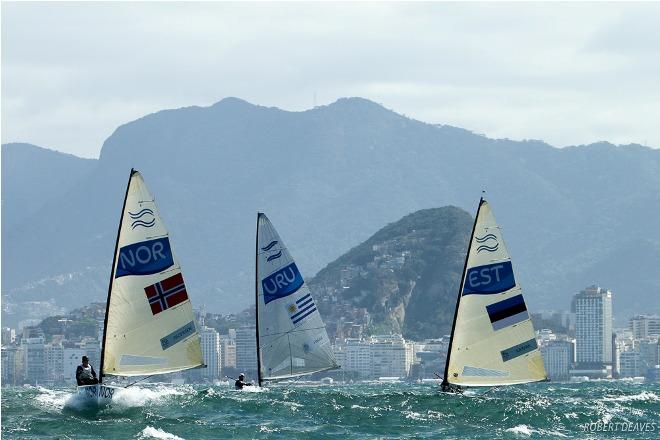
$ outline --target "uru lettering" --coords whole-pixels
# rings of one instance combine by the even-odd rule
[[[275,272],[262,280],[262,286],[265,304],[268,304],[270,301],[287,296],[297,291],[303,284],[303,279],[295,263],[292,263]]]

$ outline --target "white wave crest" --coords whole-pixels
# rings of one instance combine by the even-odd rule
[[[36,389],[38,392],[37,396],[35,397],[35,401],[40,405],[49,409],[60,410],[64,408],[68,403],[71,400],[72,394],[65,391],[56,391],[41,387],[37,387]]]
[[[539,431],[537,431],[532,429],[526,425],[522,424],[523,425],[518,425],[512,428],[509,428],[504,431],[515,433],[514,434],[521,436],[528,437],[529,437],[534,433]]]
[[[132,407],[143,406],[148,403],[157,403],[173,396],[179,396],[189,394],[193,388],[183,387],[173,387],[164,385],[160,385],[154,388],[140,387],[134,387],[118,389],[112,399],[112,404],[124,407]]]
[[[408,420],[409,419],[423,421],[427,419],[419,413],[414,411],[407,410],[402,412]]]
[[[257,386],[246,386],[239,390],[235,390],[235,391],[243,393],[257,393],[266,392],[267,390],[266,388]]]
[[[271,428],[266,425],[260,425],[260,432],[266,433],[270,433],[277,432],[280,430],[276,428]]]
[[[603,398],[604,401],[617,401],[621,402],[632,401],[660,401],[660,397],[653,392],[645,390],[637,394],[620,396],[612,397],[608,396]]]
[[[540,434],[543,436],[548,436],[567,437],[566,435],[559,432],[555,431],[540,429],[534,429],[524,424],[522,424],[514,427],[506,429],[505,432],[510,432],[517,436],[522,437],[530,437],[534,434]]]
[[[152,438],[166,440],[186,440],[178,436],[167,432],[160,429],[148,426],[140,432],[137,439],[145,439]]]

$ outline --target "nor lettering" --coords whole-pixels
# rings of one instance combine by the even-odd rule
[[[122,247],[119,251],[117,266],[116,277],[131,275],[146,275],[161,272],[174,264],[171,248],[167,237],[159,238],[133,244]]]
[[[144,245],[137,247],[134,252],[133,249],[128,249],[128,251],[120,255],[120,262],[123,268],[126,268],[126,264],[133,268],[136,264],[136,259],[139,264],[144,264],[161,259],[165,259],[166,257],[163,253],[163,244],[160,242],[153,242],[150,247]]]

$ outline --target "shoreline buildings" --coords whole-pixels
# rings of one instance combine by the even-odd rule
[[[573,296],[572,313],[565,311],[549,311],[531,315],[537,329],[537,338],[549,378],[554,381],[582,380],[585,376],[591,378],[643,378],[660,381],[660,315],[636,315],[630,318],[628,327],[614,330],[612,320],[612,292],[592,285]],[[50,324],[25,328],[20,332],[7,328],[2,328],[2,386],[29,384],[75,384],[75,369],[85,354],[97,370],[100,353],[98,329],[103,327],[98,313],[89,312],[69,319],[49,320]],[[342,331],[332,347],[341,369],[324,372],[309,378],[318,379],[325,377],[347,381],[374,380],[428,380],[443,372],[449,336],[418,342],[407,340],[399,334],[365,336],[361,325],[346,321],[338,324]],[[256,341],[255,328],[244,324],[251,321],[251,316],[217,315],[202,313],[198,318],[203,355],[207,368],[188,371],[184,374],[162,377],[157,380],[213,383],[223,379],[223,375],[234,376],[243,371],[250,379],[256,377]]]

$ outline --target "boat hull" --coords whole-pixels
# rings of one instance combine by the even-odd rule
[[[78,398],[85,402],[93,403],[101,406],[106,405],[112,402],[113,396],[115,396],[117,390],[121,389],[120,387],[116,387],[99,384],[90,385],[78,386],[77,390]]]

